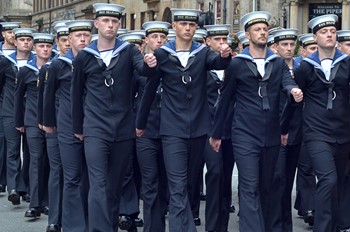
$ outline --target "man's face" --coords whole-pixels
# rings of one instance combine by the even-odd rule
[[[4,38],[5,43],[11,46],[15,46],[14,42],[15,40],[15,36],[13,32],[11,31],[13,30],[5,30],[7,31],[3,31],[2,34],[2,35]]]
[[[336,28],[333,26],[330,26],[322,28],[321,29],[317,31],[314,35],[314,38],[317,43],[319,48],[334,48],[336,44]]]
[[[172,26],[175,31],[176,29],[176,37],[180,39],[181,40],[188,41],[192,41],[192,39],[196,30],[197,26],[197,23],[189,21],[175,21],[177,22],[173,22]]]
[[[115,17],[105,16],[101,16],[96,19],[95,18],[94,24],[95,26],[98,30],[99,35],[108,40],[112,40],[116,38],[117,32],[120,26],[120,21],[119,19]]]
[[[218,53],[220,52],[221,45],[223,44],[227,44],[227,36],[219,35],[217,36],[210,36],[206,38],[206,44],[214,51]]]
[[[23,52],[28,52],[32,51],[33,47],[33,39],[30,37],[20,37],[16,39],[15,40],[15,45],[18,51]]]
[[[316,51],[317,51],[318,46],[316,45],[318,44],[311,44],[307,46],[304,48],[305,47],[301,47],[301,54],[303,58],[307,57],[314,53]]]
[[[45,60],[50,59],[50,57],[52,53],[52,49],[53,45],[48,43],[36,43],[35,45],[34,43],[34,48],[37,57]]]
[[[277,42],[276,45],[277,54],[286,60],[289,60],[293,58],[294,52],[296,47],[296,43],[295,40],[282,40]]]
[[[350,41],[345,41],[338,43],[338,49],[342,51],[343,53],[349,55],[350,57]]]
[[[267,42],[268,34],[268,26],[264,23],[256,23],[249,27],[246,33],[247,38],[248,38],[253,45],[256,45],[261,47],[265,47]]]
[[[167,42],[167,36],[163,33],[155,32],[150,34],[145,38],[145,42],[148,48],[152,51],[160,47]]]
[[[60,36],[60,38],[59,36],[57,40],[56,38],[56,42],[58,49],[59,47],[60,53],[61,51],[64,55],[70,48],[70,44],[68,36]]]
[[[74,52],[78,52],[83,49],[90,44],[91,39],[92,35],[90,31],[73,31],[75,32],[71,32],[68,37],[69,39],[70,45]]]

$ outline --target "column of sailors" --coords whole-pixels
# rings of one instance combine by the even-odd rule
[[[37,33],[31,28],[21,28],[18,22],[1,22],[4,40],[0,45],[1,54],[0,63],[0,192],[8,192],[8,200],[14,205],[21,205],[21,199],[30,203],[24,217],[37,218],[43,213],[48,215],[47,232],[68,231],[113,232],[119,229],[134,232],[141,226],[143,231],[152,232],[156,231],[187,232],[194,231],[201,222],[199,218],[200,190],[204,163],[207,170],[205,177],[206,190],[205,231],[230,232],[229,223],[232,200],[232,172],[235,161],[238,169],[239,231],[283,232],[293,231],[292,212],[292,189],[296,175],[296,199],[294,207],[307,224],[318,232],[350,232],[350,184],[349,180],[350,146],[350,103],[349,99],[350,65],[350,31],[336,31],[337,15],[324,15],[311,20],[308,24],[313,33],[298,35],[298,29],[277,28],[268,31],[271,14],[263,11],[248,13],[240,20],[245,30],[238,33],[240,55],[231,57],[229,25],[207,25],[197,31],[199,10],[189,9],[172,9],[173,23],[154,21],[143,24],[143,30],[127,32],[119,28],[123,5],[98,3],[93,5],[96,13],[95,20],[58,21],[53,24],[56,35]],[[143,221],[139,218],[141,198],[143,202]],[[300,47],[300,57],[294,57],[298,40]],[[92,35],[93,26],[98,34]],[[168,229],[165,222],[168,214]]]

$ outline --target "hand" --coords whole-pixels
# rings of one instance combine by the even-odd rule
[[[211,137],[209,138],[209,142],[211,146],[215,152],[219,152],[219,151],[221,144],[221,139],[215,139]]]
[[[54,127],[49,127],[43,126],[43,130],[47,133],[51,134],[54,133],[55,129]]]
[[[80,141],[83,141],[84,137],[83,134],[74,134],[76,138],[77,137]]]
[[[24,127],[16,127],[16,128],[19,132],[24,133],[25,131]]]
[[[281,144],[284,146],[288,145],[287,144],[288,138],[288,134],[284,134],[286,135],[281,135]]]
[[[42,124],[38,124],[39,129],[43,130],[43,125]]]
[[[144,62],[151,68],[153,68],[157,66],[157,60],[155,56],[153,55],[155,54],[150,53],[149,54],[145,54],[144,57]]]
[[[139,137],[143,136],[144,132],[144,130],[136,128],[136,136]]]
[[[226,58],[230,56],[229,55],[231,54],[231,48],[226,44],[222,44],[220,47],[220,54],[222,58]]]
[[[291,93],[294,98],[295,102],[301,102],[303,99],[303,93],[301,89],[297,88],[293,88],[291,91]]]

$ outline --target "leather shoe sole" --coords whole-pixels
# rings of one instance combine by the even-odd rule
[[[20,197],[18,193],[14,191],[11,191],[11,192],[8,197],[8,201],[12,202],[13,205],[19,205],[20,203]]]
[[[119,221],[118,225],[121,230],[127,230],[127,231],[132,229],[134,228],[134,224],[132,219],[130,217],[126,216],[121,216],[119,217]]]

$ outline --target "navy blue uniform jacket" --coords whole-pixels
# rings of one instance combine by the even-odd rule
[[[102,60],[95,41],[88,47],[78,53],[73,62],[73,74],[71,90],[72,116],[73,132],[77,134],[82,134],[85,136],[99,137],[108,141],[121,141],[133,138],[135,137],[135,123],[133,111],[132,81],[134,68],[138,71],[140,75],[147,76],[152,76],[155,69],[151,69],[143,62],[143,57],[138,49],[133,45],[123,41],[117,38],[113,51],[111,65],[114,59],[118,59],[117,64],[111,69],[112,73],[111,75],[114,80],[114,84],[109,87],[105,84],[105,77],[103,73],[106,69],[106,64],[99,65],[98,59]]]
[[[279,109],[281,88],[289,96],[292,88],[297,86],[292,78],[287,65],[284,60],[276,55],[268,48],[265,59],[265,70],[268,64],[272,67],[270,76],[267,81],[267,97],[269,105],[269,109],[263,109],[263,101],[259,94],[259,81],[262,77],[258,72],[257,76],[251,71],[246,62],[250,62],[255,66],[253,59],[249,52],[248,46],[241,54],[233,58],[231,64],[226,70],[223,86],[218,102],[211,136],[218,139],[222,137],[224,122],[230,104],[234,104],[234,112],[232,126],[232,139],[233,143],[243,142],[262,147],[275,146],[280,145],[280,130]]]
[[[295,73],[296,81],[303,91],[304,95],[303,128],[303,135],[304,141],[316,140],[320,141],[343,144],[350,142],[350,115],[349,94],[350,72],[350,62],[349,57],[338,50],[337,49],[333,59],[332,67],[332,71],[334,74],[334,79],[328,84],[326,84],[326,78],[323,72],[317,52],[304,59]],[[328,107],[329,101],[329,85],[331,86],[331,90],[330,101],[333,103],[331,108]],[[339,65],[336,69],[335,67]]]
[[[186,85],[183,81],[183,69],[176,52],[175,41],[170,41],[161,47],[155,50],[155,54],[158,64],[158,74],[157,78],[162,78],[161,122],[160,125],[160,135],[167,135],[182,138],[193,138],[209,134],[211,128],[207,94],[207,70],[221,70],[226,68],[229,64],[231,60],[231,56],[224,58],[212,51],[207,47],[193,41],[186,71],[191,78],[191,82]],[[151,91],[154,95],[144,95],[149,99],[144,101],[150,103],[153,101],[159,82],[154,81],[153,90]],[[147,117],[147,115],[142,113],[137,117]],[[145,121],[142,118],[140,120]]]

